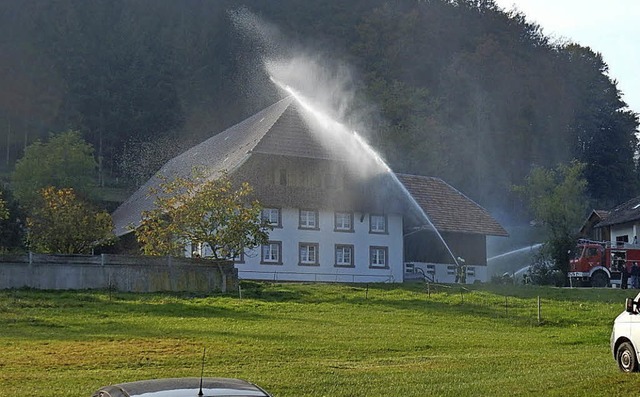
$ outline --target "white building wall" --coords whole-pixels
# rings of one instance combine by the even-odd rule
[[[369,233],[369,214],[353,213],[353,232],[335,231],[334,223],[335,215],[334,211],[318,211],[319,230],[307,230],[299,228],[299,209],[286,208],[281,210],[281,228],[274,228],[269,234],[270,241],[282,242],[282,264],[261,264],[261,247],[245,252],[244,262],[236,265],[241,279],[297,281],[352,282],[403,282],[403,225],[402,216],[398,214],[387,214],[387,234]],[[318,266],[299,265],[299,243],[318,243]],[[335,244],[353,245],[354,267],[335,267]],[[388,247],[387,268],[370,268],[370,250],[371,246]]]
[[[633,243],[634,237],[636,236],[636,232],[639,228],[638,224],[624,224],[620,225],[612,225],[610,233],[611,235],[611,244],[615,244],[618,238],[622,236],[627,236],[629,243]]]

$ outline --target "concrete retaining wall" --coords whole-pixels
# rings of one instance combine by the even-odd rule
[[[237,271],[232,262],[185,258],[128,256],[103,254],[98,256],[72,255],[51,255],[29,254],[27,255],[0,255],[0,289],[20,288],[27,287],[37,289],[65,290],[86,289],[113,289],[126,292],[148,292],[171,291],[205,292],[218,291],[224,292],[237,289],[238,281]]]

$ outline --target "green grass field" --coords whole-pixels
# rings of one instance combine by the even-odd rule
[[[149,378],[200,375],[203,347],[207,349],[205,376],[241,377],[259,384],[278,397],[325,396],[518,396],[543,395],[628,396],[640,394],[640,375],[620,373],[609,351],[610,325],[634,291],[500,286],[432,287],[428,292],[424,285],[347,285],[243,283],[242,300],[237,295],[197,296],[182,294],[127,294],[98,291],[80,292],[0,291],[0,396],[88,396],[101,385]],[[537,296],[541,298],[541,323],[538,322]]]

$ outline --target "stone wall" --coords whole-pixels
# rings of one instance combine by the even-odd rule
[[[130,256],[103,254],[97,256],[75,255],[46,255],[30,253],[26,255],[0,255],[0,289],[21,288],[25,287],[37,289],[56,290],[101,289],[112,289],[125,292],[153,292],[166,291],[179,292],[184,291],[193,292],[232,291],[237,289],[238,283],[237,271],[232,262],[187,258]]]

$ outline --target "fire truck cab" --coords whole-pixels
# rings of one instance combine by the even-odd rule
[[[623,283],[623,278],[630,273],[633,262],[638,262],[640,265],[640,245],[624,243],[618,243],[602,242],[586,240],[580,240],[574,253],[574,257],[570,261],[569,273],[568,274],[571,284],[575,286],[583,284],[588,284],[594,287],[606,287],[611,285],[620,287]]]

